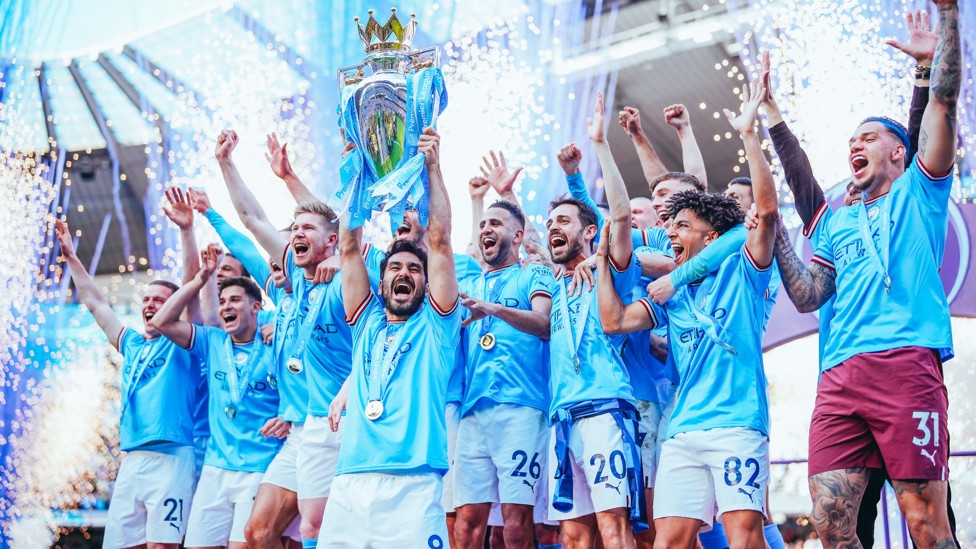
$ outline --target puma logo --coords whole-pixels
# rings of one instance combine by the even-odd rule
[[[523,478],[522,483],[530,487],[530,491],[531,489],[534,493],[535,487],[535,483],[530,483],[528,480],[524,479]]]
[[[753,499],[753,494],[754,496],[755,491],[751,492],[747,491],[744,489],[740,487],[737,491],[748,496],[750,500],[750,502],[755,503]]]
[[[179,532],[180,530],[178,526],[173,522],[168,522],[168,524]]]
[[[621,494],[620,487],[622,483],[622,481],[614,485],[608,482],[605,483],[605,488],[611,488],[615,490],[618,494],[619,495]]]
[[[927,458],[932,462],[933,466],[937,465],[936,464],[935,457],[935,452],[931,453],[927,452],[923,447],[920,451],[921,455]]]

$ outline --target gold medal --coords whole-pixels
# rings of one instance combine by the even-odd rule
[[[482,336],[479,341],[480,346],[486,351],[491,349],[495,346],[496,340],[495,336],[489,332]]]
[[[290,373],[297,374],[301,373],[303,370],[303,363],[298,359],[293,357],[286,360],[286,368]]]
[[[366,405],[365,410],[365,416],[371,421],[375,421],[383,414],[384,408],[382,401],[378,400],[372,400]]]

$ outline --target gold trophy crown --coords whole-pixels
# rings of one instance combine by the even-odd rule
[[[406,25],[402,25],[396,14],[396,8],[391,8],[391,18],[382,27],[373,16],[374,10],[368,10],[369,18],[365,26],[361,25],[359,16],[353,19],[359,26],[359,33],[366,53],[389,51],[410,51],[417,27],[415,14],[410,14],[410,20]]]

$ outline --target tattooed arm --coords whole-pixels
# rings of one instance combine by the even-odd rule
[[[787,231],[780,222],[777,227],[775,247],[775,255],[786,291],[798,311],[802,313],[816,311],[836,292],[835,284],[836,272],[832,269],[815,262],[805,265],[795,252]]]
[[[930,173],[937,176],[951,172],[956,153],[956,118],[957,102],[961,84],[961,63],[959,17],[959,10],[955,0],[938,0],[938,41],[932,71],[929,101],[923,116],[919,140],[919,160]]]

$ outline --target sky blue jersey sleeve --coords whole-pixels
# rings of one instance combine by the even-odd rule
[[[238,259],[251,275],[260,287],[264,288],[271,274],[269,262],[265,259],[256,245],[251,239],[228,223],[217,211],[212,208],[206,211],[205,216],[213,227],[228,250],[232,254]]]
[[[566,176],[568,188],[572,197],[583,202],[596,212],[598,229],[604,225],[604,218],[597,205],[590,195],[586,187],[585,182],[581,173],[578,172],[572,175]]]
[[[672,286],[679,288],[701,278],[718,269],[725,260],[734,253],[740,251],[746,240],[747,232],[744,226],[740,224],[722,235],[712,244],[706,247],[694,257],[670,273]]]

